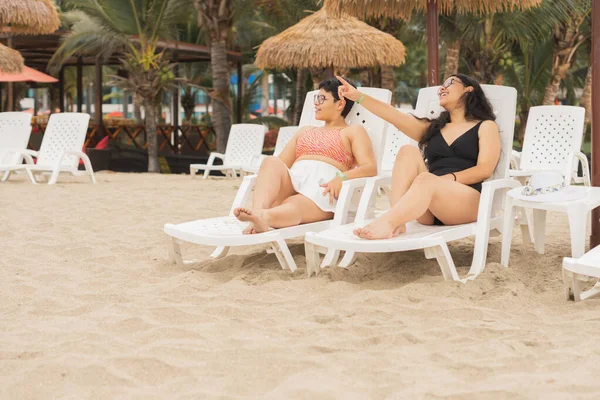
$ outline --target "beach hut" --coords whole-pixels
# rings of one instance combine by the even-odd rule
[[[438,23],[439,11],[446,14],[455,11],[462,13],[474,12],[479,13],[490,13],[510,10],[531,8],[540,4],[542,0],[325,0],[325,8],[333,15],[341,15],[345,13],[361,17],[372,16],[376,17],[409,18],[413,11],[427,11],[428,72],[428,82],[430,86],[439,85],[439,32]]]
[[[15,74],[23,72],[24,62],[23,58],[19,52],[0,44],[0,73],[4,73]]]
[[[49,0],[3,0],[0,4],[0,27],[10,27],[12,32],[16,34],[45,34],[54,32],[60,27],[60,19],[54,3]]]
[[[255,63],[259,68],[285,68],[332,69],[336,70],[348,68],[371,67],[384,65],[395,66],[403,64],[405,60],[405,48],[402,43],[391,35],[383,32],[349,15],[330,16],[325,9],[321,9],[279,34],[264,41],[258,51]]]

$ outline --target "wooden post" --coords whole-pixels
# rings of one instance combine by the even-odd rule
[[[60,112],[65,112],[65,103],[64,82],[64,66],[60,68],[59,77],[58,87],[59,93],[59,106]]]
[[[243,103],[242,99],[243,93],[243,76],[242,65],[241,61],[237,61],[237,79],[238,77],[237,88],[238,89],[237,106],[238,114],[236,119],[237,123],[242,123],[243,110],[242,109]]]
[[[82,113],[83,99],[83,62],[82,57],[78,57],[76,69],[76,86],[77,108],[77,112]],[[90,114],[90,109],[86,111]]]
[[[95,120],[97,127],[97,132],[100,138],[104,136],[104,132],[102,114],[102,104],[103,100],[102,85],[102,61],[100,57],[97,57],[95,61]]]
[[[7,111],[14,111],[14,102],[15,98],[14,93],[14,83],[12,82],[8,82],[7,85]],[[7,41],[7,45],[9,48],[13,48],[13,40],[12,36],[9,35]]]
[[[176,85],[172,92],[172,108],[173,116],[172,120],[173,126],[173,145],[176,150],[176,153],[180,153],[179,142],[179,93],[180,89],[178,85]],[[179,72],[179,68],[177,63],[174,68],[174,72],[175,78],[178,78]],[[175,56],[175,62],[177,62],[176,54]]]
[[[428,86],[439,86],[439,20],[438,4],[437,0],[428,0],[427,5],[427,38],[428,60]]]
[[[593,1],[592,18],[592,147],[591,151],[592,177],[592,185],[597,187],[600,186],[600,5],[598,1]],[[592,213],[592,233],[590,239],[590,247],[594,247],[600,244],[600,208],[596,208]]]

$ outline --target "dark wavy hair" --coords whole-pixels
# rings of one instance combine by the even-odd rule
[[[320,83],[318,88],[332,94],[334,101],[339,101],[340,99],[338,92],[338,88],[342,85],[340,81],[336,78],[328,78]],[[353,106],[355,102],[347,98],[346,99],[346,104],[341,114],[344,118],[348,115]],[[356,89],[356,85],[350,80],[344,77],[341,77],[345,80],[352,86]]]
[[[496,118],[492,107],[485,95],[481,86],[475,79],[463,74],[455,74],[450,77],[457,77],[466,87],[471,86],[474,90],[470,92],[465,92],[460,100],[464,103],[465,109],[465,118],[468,120],[478,120],[482,121],[491,120],[495,122]],[[435,120],[423,119],[431,121],[429,128],[419,142],[419,148],[423,150],[434,135],[442,129],[446,124],[450,122],[450,112],[444,111]]]

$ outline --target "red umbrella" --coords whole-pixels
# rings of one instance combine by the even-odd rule
[[[11,74],[0,72],[0,82],[27,82],[50,83],[55,83],[59,81],[55,78],[26,66],[24,66],[23,72],[16,74]]]

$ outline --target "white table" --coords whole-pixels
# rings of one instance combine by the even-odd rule
[[[547,211],[563,212],[568,215],[571,241],[571,256],[576,259],[583,256],[585,252],[587,217],[589,212],[600,205],[600,187],[593,187],[581,186],[576,189],[585,191],[585,197],[576,200],[560,202],[538,202],[523,200],[511,196],[511,191],[507,192],[504,214],[501,261],[502,266],[508,267],[511,243],[515,219],[515,208],[519,207],[533,209],[534,246],[537,253],[544,254],[546,215]]]

